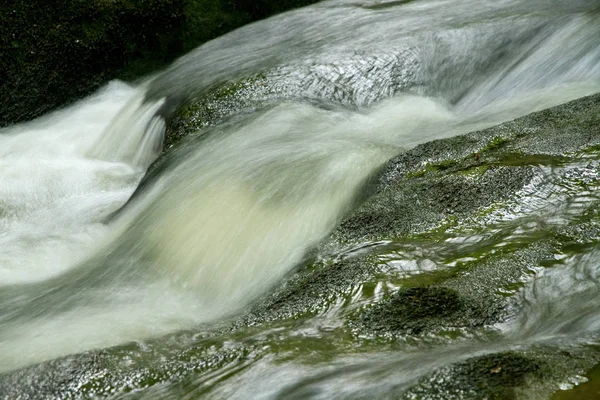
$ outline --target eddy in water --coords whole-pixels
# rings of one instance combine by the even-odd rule
[[[8,371],[65,355],[163,335],[238,315],[291,272],[360,200],[361,190],[392,157],[422,142],[473,131],[600,90],[600,28],[593,2],[500,1],[489,4],[464,0],[452,2],[418,1],[407,4],[366,1],[329,1],[251,25],[206,44],[175,62],[170,68],[136,87],[114,82],[79,104],[32,122],[4,129],[0,136],[0,246],[0,371]],[[167,124],[180,110],[198,104],[219,109],[216,117],[205,117],[185,140],[161,154]],[[248,81],[224,99],[218,88]]]

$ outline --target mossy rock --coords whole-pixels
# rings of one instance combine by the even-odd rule
[[[532,357],[512,351],[507,351],[473,358],[436,371],[414,387],[409,390],[402,398],[448,399],[453,398],[459,399],[466,398],[472,399],[503,400],[511,400],[519,398],[519,394],[528,381],[542,378],[549,368],[544,362]]]

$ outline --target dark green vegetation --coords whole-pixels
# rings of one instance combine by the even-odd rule
[[[382,391],[381,397],[409,399],[482,399],[547,398],[559,389],[559,383],[574,382],[600,362],[600,351],[594,346],[522,345],[521,330],[538,329],[543,335],[545,322],[552,322],[553,300],[541,297],[532,302],[549,315],[536,316],[526,296],[538,295],[530,291],[534,276],[538,285],[545,284],[541,271],[559,271],[581,265],[600,242],[600,95],[594,95],[481,131],[423,144],[389,161],[376,182],[365,189],[364,200],[295,272],[242,316],[224,324],[196,332],[182,332],[141,345],[133,344],[67,357],[0,376],[0,387],[10,389],[5,395],[70,397],[113,396],[132,398],[213,394],[221,386],[214,376],[231,377],[264,362],[284,363],[289,360],[315,368],[349,354],[372,360],[387,354],[404,354],[414,346],[433,349],[417,356],[432,359],[431,368],[409,383],[399,387],[374,374],[368,379]],[[496,324],[522,324],[511,339],[502,338]],[[281,398],[304,397],[314,381],[306,387],[287,387]],[[596,296],[598,284],[584,276],[588,288],[577,296]],[[593,309],[566,308],[575,315],[593,312],[595,302],[573,302]],[[411,360],[395,360],[385,371],[406,368]],[[325,327],[314,337],[301,334],[323,323]],[[458,350],[447,350],[449,344]]]
[[[39,116],[43,113],[87,95],[111,79],[133,80],[164,66],[178,56],[207,41],[245,24],[288,9],[316,2],[316,0],[256,1],[238,0],[1,0],[0,5],[0,127]]]

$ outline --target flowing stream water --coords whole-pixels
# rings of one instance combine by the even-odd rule
[[[236,316],[284,279],[360,200],[361,191],[390,158],[418,144],[480,129],[600,91],[600,12],[596,1],[466,0],[381,1],[377,0],[334,0],[290,12],[243,28],[204,45],[146,81],[133,85],[113,81],[90,97],[41,119],[0,130],[0,371],[4,373],[66,355],[160,337],[173,332],[192,331]],[[409,350],[348,350],[307,363],[271,355],[172,392],[173,398],[198,397],[214,379],[213,398],[363,397],[383,387],[400,387],[438,366],[506,346],[563,338],[578,338],[599,330],[597,285],[598,253],[574,255],[576,269],[554,269],[523,295],[531,299],[523,317],[500,325],[501,338],[476,344],[460,342],[437,350],[427,346]],[[246,91],[244,106],[223,105],[223,118],[211,122],[170,150],[163,163],[144,178],[147,169],[160,155],[167,121],[181,107],[204,98],[221,85],[255,79],[267,82]],[[306,341],[319,339],[319,317],[307,328]],[[291,334],[292,346],[304,346],[296,334]],[[158,390],[148,397],[169,396]],[[566,298],[560,307],[554,301]]]

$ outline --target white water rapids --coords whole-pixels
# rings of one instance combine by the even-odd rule
[[[148,82],[136,86],[114,81],[81,102],[31,122],[0,130],[0,372],[74,353],[154,337],[234,315],[265,293],[301,262],[306,253],[330,232],[353,205],[362,187],[391,157],[418,144],[483,128],[541,109],[600,91],[600,27],[587,2],[557,2],[554,8],[508,1],[485,7],[475,2],[418,1],[401,7],[366,7],[386,3],[333,1],[256,24],[203,46]],[[285,81],[293,95],[268,107],[221,123],[185,142],[169,156],[172,161],[151,177],[143,189],[121,210],[136,189],[149,165],[159,156],[165,128],[162,110],[171,98],[193,99],[203,95],[214,85],[268,69],[280,75],[297,67],[299,73]],[[389,52],[402,61],[385,72],[344,67],[363,57],[368,62],[370,52]],[[336,77],[345,73],[356,73],[334,89]],[[390,84],[375,87],[370,73]],[[409,53],[414,55],[422,69],[406,61]],[[320,97],[328,101],[327,107],[313,102]]]

